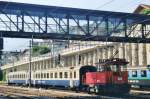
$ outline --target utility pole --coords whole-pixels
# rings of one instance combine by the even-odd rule
[[[29,45],[29,87],[31,87],[31,71],[32,61],[31,63],[32,59],[32,49],[33,41],[33,37],[32,35],[32,40],[30,40]]]

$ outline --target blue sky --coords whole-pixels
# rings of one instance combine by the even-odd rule
[[[132,13],[139,4],[146,4],[150,5],[150,0],[0,0],[3,1],[17,2],[28,3],[36,4],[47,5],[58,6],[69,7],[78,8],[91,9],[102,10],[109,11],[124,12],[128,12]],[[29,43],[28,44],[29,40],[30,39],[24,39],[8,38],[10,39],[5,39],[4,42],[4,50],[9,51],[14,50],[12,51],[16,50],[19,50],[27,47]],[[109,4],[106,4],[107,3]]]

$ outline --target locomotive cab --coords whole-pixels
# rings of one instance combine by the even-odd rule
[[[116,59],[105,60],[101,60],[98,65],[97,68],[98,66],[98,71],[101,72],[105,73],[109,73],[109,76],[107,76],[109,80],[108,81],[107,83],[114,84],[120,84],[127,83],[127,79],[128,81],[127,76],[127,69],[126,64],[127,64],[129,63],[124,60],[126,59],[120,59],[116,58]]]
[[[99,63],[95,64],[97,65],[97,71],[95,72],[87,72],[85,78],[86,76],[86,82],[85,80],[86,85],[88,85],[89,86],[88,91],[92,89],[93,90],[96,92],[101,92],[99,91],[107,92],[111,92],[109,93],[115,92],[119,93],[117,92],[125,93],[129,92],[130,87],[128,83],[128,76],[126,64],[127,66],[128,62],[124,59],[114,58],[116,59],[107,59],[99,60]]]

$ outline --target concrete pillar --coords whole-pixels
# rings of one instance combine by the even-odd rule
[[[53,63],[54,61],[52,57],[51,62],[51,68],[55,67],[53,66],[54,64]]]
[[[86,57],[84,53],[83,56],[83,65],[86,65]]]
[[[69,56],[69,65],[71,68],[72,64],[72,58],[73,57]]]
[[[88,52],[88,65],[90,65],[91,55],[90,57],[90,52]]]
[[[73,59],[74,59],[73,62],[73,66],[76,66],[76,58],[74,54]]]
[[[68,65],[68,61],[67,57],[64,57],[64,62],[66,68]]]
[[[121,43],[119,47],[119,58],[123,58],[124,60],[125,56],[125,44],[123,43]]]
[[[47,63],[46,60],[43,60],[44,69],[48,68],[47,67]]]
[[[78,54],[76,54],[75,57],[76,62],[75,65],[78,66],[79,64],[78,63],[79,61]]]
[[[146,48],[147,58],[147,65],[150,64],[150,58],[149,60],[150,56],[150,44],[146,44]]]
[[[93,65],[93,61],[94,57],[93,56],[93,52],[90,52],[90,65]]]
[[[88,65],[88,53],[85,53],[85,57],[86,65]]]
[[[102,51],[103,59],[106,59],[106,49],[104,48],[102,48]]]
[[[48,69],[48,62],[49,61],[45,60],[45,69]]]
[[[111,46],[109,47],[108,48],[108,59],[112,57],[113,55],[113,47]]]
[[[98,62],[98,53],[96,48],[95,53],[95,62]]]
[[[138,47],[138,43],[134,43],[133,45],[132,43],[132,66],[138,66],[139,64],[139,59],[138,52],[139,48]]]
[[[49,58],[48,61],[47,59],[48,69],[52,67],[49,66],[51,66]]]
[[[128,66],[131,67],[132,65],[132,51],[131,44],[130,43],[126,43],[125,46],[125,59],[129,62]]]
[[[42,70],[42,64],[40,60],[39,62],[40,66],[40,70]]]
[[[140,45],[139,43],[139,65],[142,66],[146,66],[147,64],[147,52],[148,48],[146,48],[146,44],[141,43]]]
[[[36,62],[34,62],[34,69],[36,72]],[[24,70],[24,67],[23,68]]]
[[[115,54],[114,58],[119,58],[119,46],[120,45],[116,44],[115,43],[113,53]],[[117,55],[116,53],[117,51]]]
[[[106,47],[104,51],[105,53],[105,59],[108,59],[108,48]]]
[[[74,66],[74,57],[73,56],[69,57],[71,58],[71,66]]]
[[[97,54],[96,56],[97,52],[95,49],[93,52],[93,64],[94,66],[96,62],[97,64]]]
[[[31,70],[34,70],[34,62],[32,62],[31,65]],[[22,68],[22,67],[18,67],[20,71]]]
[[[142,62],[145,67],[147,64],[147,53],[146,48],[146,44],[142,44],[144,46],[142,48],[143,52],[142,50],[143,55],[142,59],[143,57],[143,61]]]
[[[69,64],[68,62],[70,68],[72,65],[72,57],[70,56],[68,56],[68,58]]]
[[[105,49],[103,47],[101,51],[102,55],[102,59],[105,59],[105,55],[106,57],[105,53]]]
[[[81,60],[80,64],[83,65],[84,61],[84,59],[83,54],[79,54],[81,55]]]
[[[102,55],[102,49],[101,48],[97,48],[97,62],[98,60],[103,58]]]
[[[52,68],[52,64],[51,60],[53,59],[50,59],[49,62],[49,67]]]

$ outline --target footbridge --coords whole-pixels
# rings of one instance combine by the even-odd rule
[[[71,8],[64,7],[50,6],[43,5],[27,4],[22,3],[8,2],[0,1],[0,36],[2,37],[17,38],[33,38],[31,37],[38,39],[54,39],[69,40],[98,41],[117,42],[146,43],[150,43],[150,38],[149,36],[150,32],[149,28],[150,20],[150,16],[148,15],[137,14],[131,13],[113,12],[107,11],[91,10],[87,9]]]

